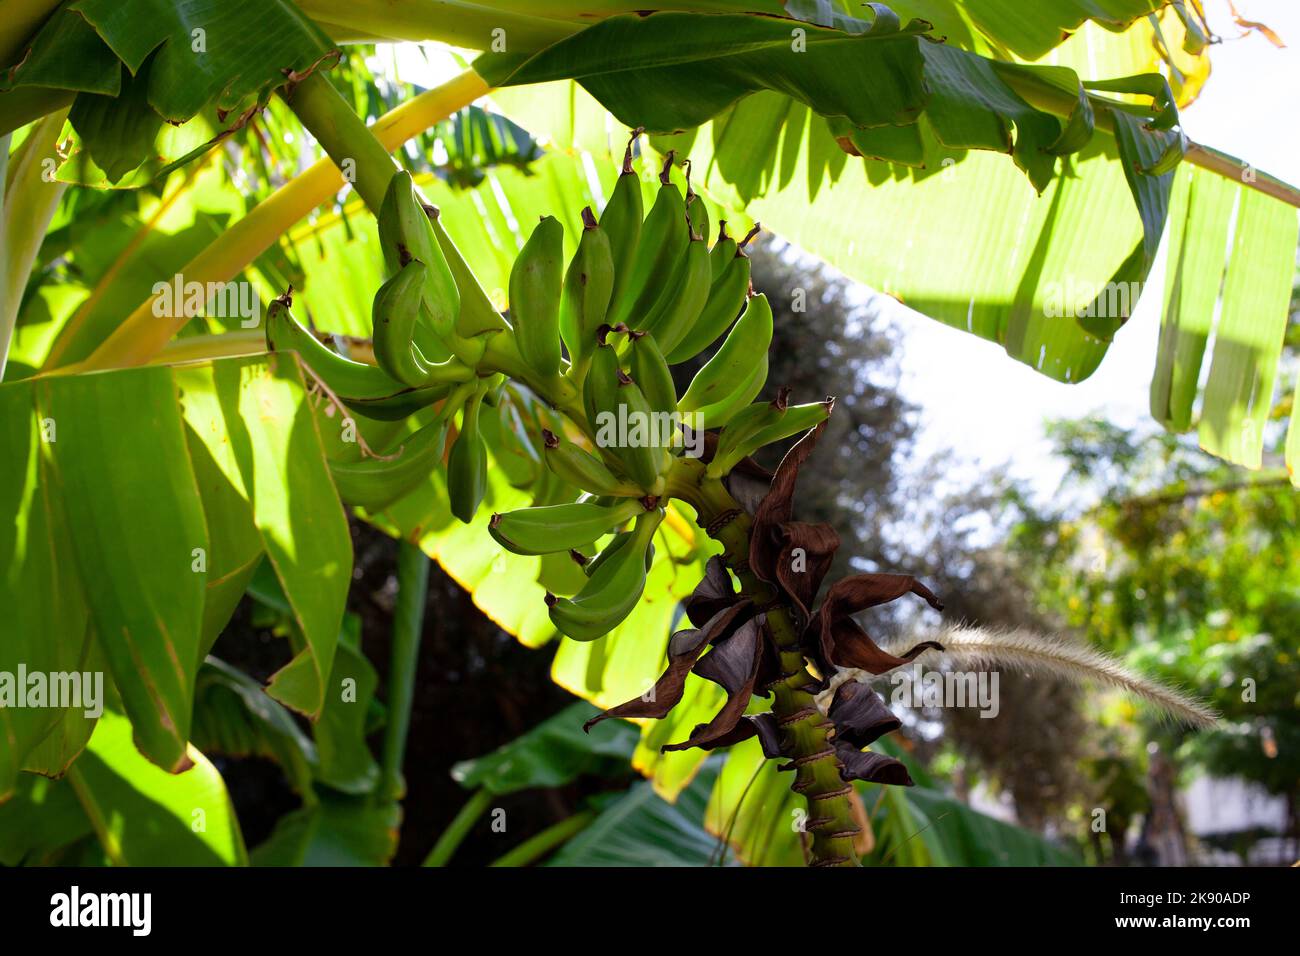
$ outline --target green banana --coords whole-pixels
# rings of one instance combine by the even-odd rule
[[[727,233],[727,220],[721,220],[718,236],[710,253],[710,258],[712,274],[712,282],[716,282],[723,271],[735,256],[739,244]]]
[[[584,395],[591,425],[595,428],[597,443],[608,451],[633,481],[647,494],[660,494],[664,488],[660,474],[668,465],[668,451],[651,440],[656,421],[652,410],[641,389],[621,368],[613,346],[603,342],[597,348],[584,387]]]
[[[675,270],[688,244],[689,234],[683,197],[670,178],[674,154],[669,151],[660,174],[661,184],[654,203],[643,224],[635,255],[625,284],[620,286],[618,298],[612,309],[611,324],[625,323],[636,328],[640,318],[648,313]]]
[[[708,405],[687,414],[687,421],[692,429],[717,429],[726,426],[732,418],[752,402],[762,389],[766,382],[769,365],[768,355],[764,353],[756,366],[748,376],[741,388],[718,402]]]
[[[691,230],[694,234],[707,242],[710,231],[710,225],[709,214],[704,200],[693,191],[690,181],[691,166],[688,159],[686,165],[686,176],[687,190],[685,200],[685,207],[688,220]]]
[[[597,457],[571,442],[565,442],[548,430],[543,430],[544,447],[543,456],[548,468],[561,480],[584,491],[598,495],[623,497],[638,496],[643,493],[637,486],[615,474]]]
[[[766,357],[773,333],[773,314],[766,296],[760,294],[751,298],[744,311],[714,356],[699,370],[679,403],[681,411],[693,411],[722,401],[737,392],[737,383],[746,381],[762,356]]]
[[[614,285],[615,269],[609,237],[597,222],[589,207],[582,210],[584,229],[575,254],[565,275],[560,317],[560,333],[575,368],[584,370],[588,358],[596,346],[597,329],[604,324]]]
[[[654,427],[658,430],[657,443],[664,453],[660,455],[659,472],[664,475],[670,465],[673,450],[680,446],[682,437],[678,422],[676,389],[670,370],[652,334],[632,335],[629,351],[629,374],[640,389],[654,415]]]
[[[720,431],[711,465],[717,464],[715,471],[719,474],[725,474],[735,462],[728,460],[734,453],[738,461],[745,453],[735,454],[753,434],[780,421],[788,408],[789,388],[782,388],[774,402],[756,402],[740,409]]]
[[[518,350],[525,363],[543,380],[558,374],[561,358],[559,315],[563,281],[563,227],[554,216],[544,216],[538,223],[516,259],[509,278],[510,315]]]
[[[650,333],[634,333],[631,337],[629,352],[629,372],[632,378],[640,387],[654,412],[671,413],[677,410],[677,395],[671,372],[665,360],[654,335]]]
[[[369,418],[389,421],[401,419],[447,396],[451,384],[441,383],[421,388],[410,388],[376,366],[348,359],[328,349],[290,313],[291,292],[273,300],[267,312],[265,330],[268,348],[272,351],[296,351],[307,366],[348,407]],[[462,369],[456,373],[470,379],[473,373],[468,369]]]
[[[640,328],[654,335],[665,352],[672,351],[681,339],[698,321],[710,296],[711,272],[707,243],[692,234],[679,267]]]
[[[454,327],[457,335],[471,342],[489,333],[509,330],[509,326],[495,308],[486,292],[441,222],[440,214],[436,207],[426,207],[437,242],[446,259],[460,294],[460,306]]]
[[[583,564],[584,575],[588,578],[605,562],[634,539],[634,531],[624,531],[614,535],[606,546],[592,559]]]
[[[437,364],[427,361],[414,339],[415,328],[421,314],[423,290],[428,269],[421,261],[412,258],[377,290],[372,309],[373,341],[375,356],[381,368],[394,378],[411,387],[421,387],[442,382],[463,380],[461,372],[466,368],[454,357]]]
[[[460,432],[448,455],[447,474],[448,495],[452,514],[464,523],[469,523],[473,518],[486,493],[487,469],[486,445],[479,430],[478,421],[482,403],[483,389],[480,385],[466,403]]]
[[[664,515],[663,510],[656,508],[640,515],[629,539],[603,560],[599,559],[582,589],[571,599],[547,595],[550,619],[558,630],[575,640],[590,641],[605,635],[629,616],[638,603],[645,587],[647,572],[647,556],[655,532]]]
[[[670,364],[676,364],[693,357],[706,349],[732,325],[744,307],[750,291],[751,261],[743,251],[738,248],[717,279],[711,283],[705,303],[692,324],[687,327],[667,353]]]
[[[403,169],[391,177],[378,217],[382,252],[388,272],[393,275],[410,259],[418,260],[426,266],[423,287],[423,305],[421,316],[438,339],[450,347],[455,338],[455,325],[460,309],[460,295],[455,278],[438,241],[429,215],[420,200],[409,172]],[[423,351],[425,344],[417,339]]]
[[[707,477],[720,477],[730,471],[736,463],[764,446],[807,430],[829,417],[834,405],[834,398],[828,397],[825,401],[792,406],[787,405],[789,390],[783,388],[775,401],[751,405],[737,413],[720,433],[714,456],[706,471]]]
[[[272,351],[297,351],[302,359],[325,383],[327,387],[344,397],[381,398],[403,390],[406,386],[376,366],[348,359],[329,349],[322,343],[291,314],[292,290],[291,290],[269,303],[265,322],[265,333],[268,349]]]
[[[620,292],[632,270],[641,232],[644,213],[641,184],[632,164],[632,144],[639,132],[635,132],[626,149],[620,175],[600,218],[600,224],[609,239],[615,277],[610,303],[618,301]]]
[[[615,534],[607,545],[593,558],[582,564],[582,569],[586,577],[590,578],[603,563],[634,539],[635,535],[634,529]],[[652,565],[655,552],[655,547],[653,543],[645,550],[645,566],[648,573]]]
[[[622,499],[619,504],[609,508],[592,500],[522,509],[502,514],[493,514],[488,530],[493,538],[507,550],[520,555],[537,555],[577,549],[590,544],[647,509],[638,499]]]
[[[341,500],[346,504],[360,506],[372,512],[379,511],[406,495],[426,479],[441,463],[449,417],[444,411],[433,420],[405,438],[399,446],[395,457],[369,458],[347,463],[330,460],[328,464]],[[452,407],[452,402],[448,400],[447,407]]]
[[[746,444],[745,455],[751,454],[761,447],[813,428],[829,417],[833,410],[835,399],[828,396],[824,401],[790,406],[781,420],[755,433]]]
[[[406,388],[393,394],[371,398],[349,398],[340,396],[341,400],[351,409],[364,417],[378,421],[399,421],[432,404],[447,397],[454,386],[449,382],[418,388]]]

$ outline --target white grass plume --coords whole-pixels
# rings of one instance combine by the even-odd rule
[[[974,669],[993,666],[1010,666],[1032,673],[1064,679],[1076,684],[1091,680],[1116,688],[1151,705],[1167,717],[1198,727],[1210,727],[1217,723],[1219,715],[1200,700],[1128,669],[1119,660],[1092,647],[1053,636],[1039,635],[1023,629],[990,629],[965,625],[950,625],[924,637],[942,643],[944,651],[927,649],[916,659],[924,661],[947,661]]]

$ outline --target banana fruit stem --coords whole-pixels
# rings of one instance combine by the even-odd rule
[[[335,164],[352,184],[371,212],[378,216],[389,181],[398,168],[389,153],[363,121],[332,85],[323,70],[317,69],[299,82],[284,89],[281,95],[303,125],[318,141]]]
[[[774,696],[773,711],[785,735],[796,773],[791,788],[805,798],[809,809],[804,831],[811,837],[808,846],[811,866],[860,866],[855,843],[861,831],[851,804],[852,785],[840,778],[840,765],[827,736],[832,725],[815,706],[812,690],[816,682],[806,667],[790,607],[750,570],[748,562],[752,521],[719,480],[704,478],[701,471],[701,480],[684,498],[696,508],[698,523],[724,547],[722,558],[740,581],[742,594],[766,610],[766,618],[780,654],[782,677],[771,689]]]

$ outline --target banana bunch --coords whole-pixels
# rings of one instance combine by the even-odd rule
[[[832,401],[793,406],[785,389],[771,402],[755,401],[766,383],[774,314],[765,296],[753,294],[746,246],[759,227],[737,241],[720,220],[715,235],[707,204],[693,189],[686,160],[684,194],[672,179],[677,157],[668,152],[650,198],[633,166],[633,136],[615,185],[600,216],[585,207],[566,262],[564,228],[555,216],[542,216],[524,242],[509,274],[509,313],[499,314],[432,207],[424,205],[408,172],[393,175],[377,219],[387,277],[372,299],[373,365],[335,353],[293,316],[288,293],[267,311],[266,338],[272,350],[294,350],[333,398],[363,417],[392,422],[412,418],[395,441],[389,425],[386,451],[329,463],[342,500],[374,511],[394,503],[444,467],[450,513],[467,523],[479,512],[488,486],[489,449],[512,485],[531,490],[534,506],[492,516],[487,531],[508,552],[541,557],[551,621],[575,640],[595,640],[623,622],[639,602],[654,551],[652,542],[672,498],[690,499],[694,485],[721,477],[758,448],[814,427],[830,414]],[[708,350],[713,353],[680,393],[671,368]],[[520,385],[536,410],[528,427],[514,421]],[[701,463],[704,429],[719,431],[711,461]]]

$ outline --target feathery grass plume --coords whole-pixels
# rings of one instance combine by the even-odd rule
[[[1089,679],[1121,690],[1152,705],[1165,716],[1198,727],[1211,727],[1218,721],[1219,715],[1200,700],[1128,669],[1117,659],[1092,647],[1053,636],[1039,635],[1023,629],[991,629],[964,625],[946,626],[927,638],[943,645],[944,651],[929,649],[918,656],[917,661],[943,660],[971,668],[1012,666],[1029,673],[1057,677],[1078,684]]]

